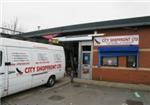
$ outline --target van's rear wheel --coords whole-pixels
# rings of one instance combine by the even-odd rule
[[[51,76],[48,80],[47,84],[46,85],[46,86],[51,87],[55,85],[55,76]]]

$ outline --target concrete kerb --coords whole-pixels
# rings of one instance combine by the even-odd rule
[[[76,78],[74,78],[74,83],[87,84],[88,85],[103,86],[117,88],[121,88],[130,89],[137,90],[150,91],[150,86],[149,85],[137,84],[131,84],[123,83],[109,82],[103,81],[89,80],[82,79]],[[65,78],[60,81],[58,82],[61,82],[57,84],[53,87],[45,89],[44,90],[43,92],[53,89],[58,88],[60,87],[68,84],[71,83],[70,78]]]
[[[120,83],[111,82],[101,81],[91,80],[87,80],[75,78],[74,81],[76,83],[84,84],[91,85],[100,86],[104,86],[118,88],[123,88],[137,90],[150,91],[150,86],[141,84],[134,84]]]

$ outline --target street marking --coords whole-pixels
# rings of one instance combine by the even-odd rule
[[[123,103],[121,104],[123,105],[127,105],[129,104]]]
[[[139,93],[138,92],[134,92],[134,95],[138,98],[140,98],[141,97]]]

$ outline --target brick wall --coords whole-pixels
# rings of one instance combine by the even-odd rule
[[[93,80],[97,80],[108,81],[118,82],[129,83],[141,84],[145,84],[150,85],[150,73],[149,71],[135,70],[129,70],[115,69],[116,68],[112,69],[102,68],[101,69],[97,68],[93,68]]]
[[[131,35],[139,35],[139,44],[140,48],[139,59],[139,66],[138,70],[132,69],[126,67],[126,57],[119,57],[119,67],[113,68],[115,67],[109,67],[109,70],[106,66],[106,68],[100,67],[96,67],[98,63],[98,51],[96,46],[93,46],[93,67],[92,76],[94,80],[101,80],[112,81],[119,82],[132,83],[136,83],[149,84],[150,86],[150,27],[140,27],[136,28],[125,28],[120,29],[102,30],[98,31],[101,33],[105,33],[107,37],[108,36],[114,36]]]

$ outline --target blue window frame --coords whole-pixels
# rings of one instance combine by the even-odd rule
[[[136,56],[138,59],[139,47],[134,45],[129,45],[131,46],[102,46],[98,48],[99,54],[99,64],[97,65],[102,66],[101,61],[102,58],[103,60],[103,57],[112,57],[127,56]]]

